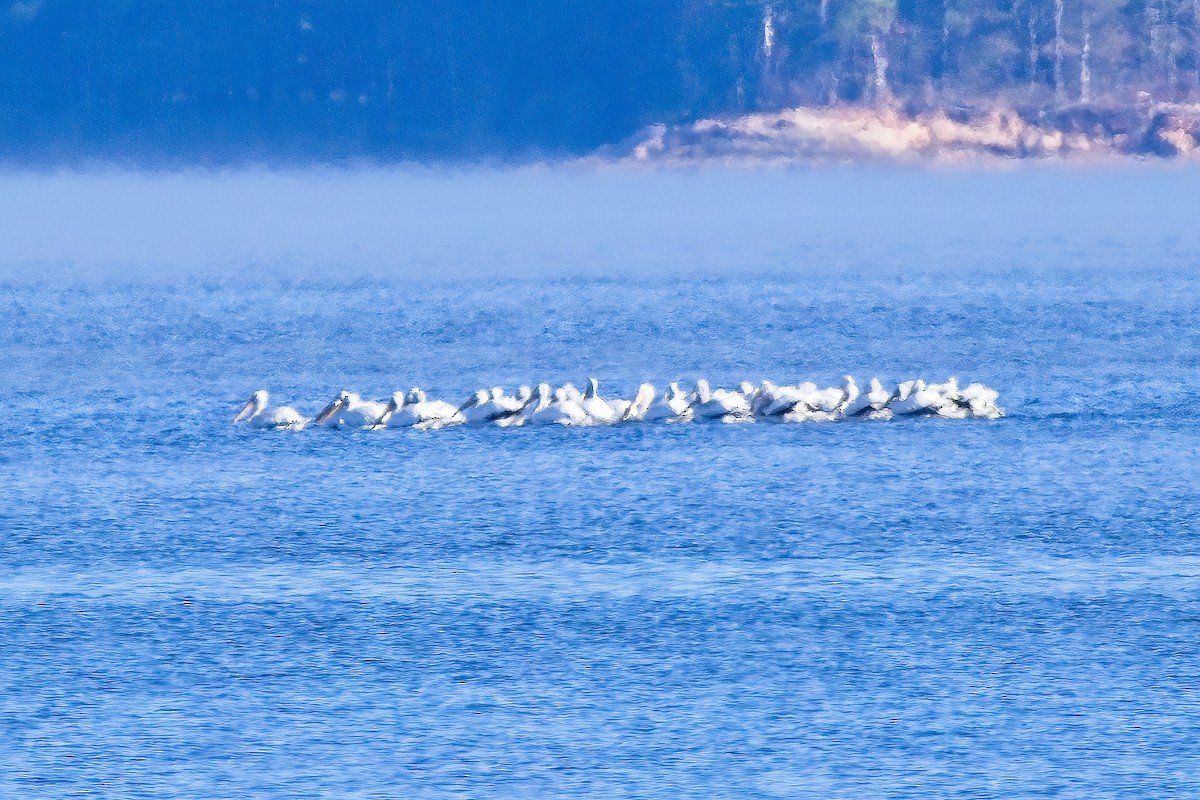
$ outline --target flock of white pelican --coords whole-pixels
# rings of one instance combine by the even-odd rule
[[[954,377],[942,384],[930,384],[921,379],[905,381],[889,391],[874,377],[862,392],[852,376],[846,376],[842,386],[822,389],[810,382],[782,386],[763,380],[757,387],[745,380],[735,389],[714,389],[703,378],[688,392],[673,381],[661,395],[649,382],[641,385],[633,399],[602,398],[596,378],[589,379],[583,392],[569,383],[555,389],[543,382],[534,389],[524,385],[512,396],[499,387],[478,390],[461,404],[429,399],[420,388],[395,393],[386,401],[364,400],[355,392],[343,391],[310,420],[290,406],[270,406],[267,390],[256,390],[232,421],[258,428],[302,428],[309,424],[323,427],[372,429],[405,427],[427,430],[465,424],[490,424],[504,427],[543,424],[591,426],[638,422],[778,422],[831,421],[843,419],[890,419],[896,416],[927,415],[958,419],[975,418],[995,419],[1003,415],[996,391],[976,382],[961,388]]]

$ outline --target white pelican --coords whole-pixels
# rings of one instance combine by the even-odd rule
[[[462,404],[457,408],[457,412],[469,423],[487,422],[494,418],[496,411],[491,405],[491,395],[488,389],[480,389],[475,392]]]
[[[357,393],[342,391],[339,396],[329,403],[314,419],[314,424],[332,427],[346,427],[369,428],[375,426],[380,420],[388,408],[388,403],[373,401],[364,401]]]
[[[640,416],[649,405],[653,398],[654,392],[653,386],[649,384],[641,384],[633,399],[616,398],[606,401],[616,416],[616,423],[636,417],[640,420]],[[642,405],[636,409],[634,404],[639,402],[639,398]],[[649,398],[644,394],[649,386]]]
[[[500,427],[516,427],[526,424],[527,419],[524,413],[534,402],[534,395],[529,386],[523,385],[518,388],[516,396],[504,396],[502,390],[498,386],[493,392],[501,392],[500,398],[497,402],[500,406],[511,409],[509,413],[496,419],[496,424]]]
[[[935,392],[943,396],[948,401],[956,402],[960,397],[960,391],[956,377],[950,377],[944,384],[928,384],[926,388],[930,391]]]
[[[822,390],[809,381],[795,387],[785,387],[787,401],[799,396],[799,400],[777,417],[782,421],[787,422],[820,421],[832,421],[838,419],[850,402],[854,401],[859,395],[859,390],[852,376],[846,375],[842,388],[830,387]]]
[[[853,403],[857,401],[860,391],[854,378],[850,375],[845,375],[843,389],[844,396],[836,411],[844,416],[845,409]]]
[[[786,387],[799,395],[800,400],[777,417],[780,421],[790,423],[812,421],[828,421],[835,418],[835,414],[827,409],[836,404],[835,389],[820,390],[814,382],[804,382],[795,387]]]
[[[944,384],[930,384],[926,387],[927,391],[940,397],[943,402],[935,408],[935,413],[939,416],[957,419],[964,419],[971,415],[969,407],[962,399],[956,377],[950,377]]]
[[[693,416],[692,408],[686,393],[681,389],[677,382],[671,382],[666,393],[648,407],[642,418],[646,421],[662,421],[677,422],[690,421]]]
[[[467,423],[474,423],[489,422],[504,414],[503,410],[497,408],[492,402],[492,393],[486,389],[480,389],[468,398],[457,410]]]
[[[1004,411],[995,404],[998,399],[998,392],[980,383],[972,383],[960,391],[961,402],[965,403],[973,416],[989,419],[995,419],[1004,415]]]
[[[514,417],[532,401],[532,391],[529,386],[523,385],[518,388],[516,395],[512,396],[505,395],[502,387],[493,387],[491,396],[493,405],[504,413],[496,420],[501,422]]]
[[[520,418],[521,422],[516,424],[527,424],[533,421],[534,416],[540,411],[544,411],[553,400],[553,394],[549,384],[540,383],[533,390],[530,402],[515,416]]]
[[[832,387],[822,390],[815,390],[812,394],[812,400],[810,404],[817,411],[833,414],[839,413],[850,400],[858,395],[858,388],[852,376],[846,375],[842,387]]]
[[[702,419],[720,419],[726,421],[737,421],[750,418],[751,411],[750,405],[745,396],[738,392],[732,392],[724,389],[712,390],[706,379],[699,379],[696,384],[692,406],[695,416]]]
[[[530,423],[536,412],[548,406],[553,399],[552,391],[548,383],[540,383],[532,391],[530,400],[521,410],[518,414],[514,415],[514,420],[519,419],[519,423],[515,420],[512,425],[517,426]]]
[[[547,383],[539,384],[531,402],[521,414],[531,424],[556,424],[577,426],[589,424],[590,419],[580,404],[570,398],[568,393],[563,387],[553,391]]]
[[[933,414],[950,402],[939,391],[931,391],[923,379],[918,379],[913,381],[905,381],[899,385],[896,398],[890,403],[889,408],[897,415]]]
[[[244,422],[252,427],[261,428],[283,428],[302,429],[306,421],[293,407],[284,406],[268,407],[268,391],[260,389],[255,392],[234,418],[233,423]]]
[[[759,396],[759,389],[746,379],[739,383],[739,387],[736,391],[742,395],[746,400],[752,410]]]
[[[457,409],[467,423],[491,422],[517,414],[530,400],[530,395],[513,397],[504,395],[502,387],[495,387],[491,390],[479,389]],[[528,387],[522,387],[523,394],[528,392]]]
[[[761,384],[755,401],[752,405],[752,410],[756,415],[771,418],[791,412],[798,405],[807,405],[810,394],[801,387],[779,386],[765,379]],[[816,385],[811,385],[814,390]]]
[[[407,393],[395,392],[384,414],[379,421],[380,426],[393,427],[432,426],[443,427],[464,421],[457,408],[450,403],[440,400],[428,400],[424,391],[418,388],[414,388]]]
[[[848,400],[842,410],[844,417],[853,417],[861,415],[871,416],[885,409],[892,398],[892,393],[886,390],[876,377],[872,377],[867,392],[858,394],[854,399]]]
[[[579,389],[569,382],[560,387],[560,388],[564,394],[565,399],[569,400],[578,404],[582,405],[583,400],[583,396]],[[558,393],[556,389],[555,393],[556,397]]]
[[[628,403],[621,417],[621,421],[644,421],[656,395],[656,391],[653,385],[649,383],[643,383],[639,387],[634,399]]]
[[[622,418],[613,407],[598,394],[598,380],[593,377],[588,379],[588,386],[583,394],[581,406],[593,424],[604,425],[613,424]]]

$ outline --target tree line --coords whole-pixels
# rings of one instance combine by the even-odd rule
[[[763,5],[763,74],[757,104],[885,103],[898,101],[929,105],[1004,103],[1015,106],[1060,107],[1071,104],[1131,105],[1148,101],[1186,102],[1200,97],[1200,0],[858,0],[805,0]]]
[[[0,154],[10,162],[73,159],[184,159],[477,158],[580,153],[628,137],[644,125],[794,106],[853,104],[974,109],[1002,105],[1038,113],[1073,106],[1132,108],[1145,103],[1200,100],[1200,0],[528,0],[512,4],[487,0],[277,0],[246,4],[216,0],[164,3],[157,0],[21,0],[0,11]]]

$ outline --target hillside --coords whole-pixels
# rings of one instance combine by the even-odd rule
[[[1061,137],[1057,152],[1071,152],[1086,139],[1092,151],[1167,156],[1187,151],[1192,105],[1200,101],[1200,0],[794,0],[785,3],[762,0],[537,0],[516,4],[469,0],[230,3],[220,0],[168,4],[149,0],[21,0],[0,11],[0,158],[11,164],[103,161],[148,164],[434,159],[460,160],[574,157],[629,140],[637,131],[662,130],[664,151],[726,131],[768,126],[802,131],[816,123],[849,131],[843,156],[864,152],[855,125],[936,140],[953,124],[979,130],[969,136],[1004,139],[975,149],[1007,155],[1042,154]],[[781,136],[771,145],[803,152],[837,151],[812,136]],[[740,158],[751,140],[736,131]]]

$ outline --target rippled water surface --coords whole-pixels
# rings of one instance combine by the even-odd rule
[[[1200,417],[1200,278],[1176,270],[959,270],[950,265],[911,275],[892,270],[697,279],[364,281],[14,282],[0,291],[0,354],[6,423],[0,430],[0,797],[46,797],[790,797],[1190,797],[1200,795]],[[642,379],[837,381],[843,375],[978,380],[998,388],[1009,416],[996,422],[917,419],[880,423],[636,426],[610,428],[253,432],[228,424],[250,391],[262,387],[311,414],[344,387],[379,397],[417,384],[454,401],[480,386],[601,378],[604,391],[629,396]]]

